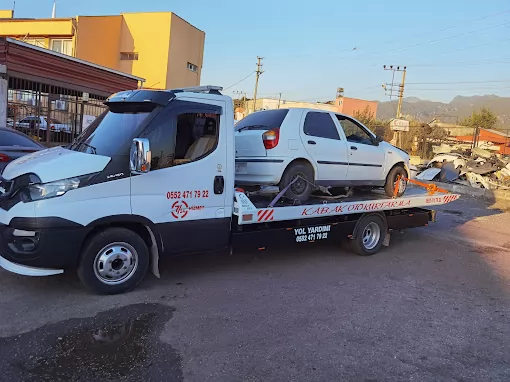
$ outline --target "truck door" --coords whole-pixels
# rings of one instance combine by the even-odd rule
[[[329,112],[318,112],[310,111],[305,114],[300,133],[303,144],[310,157],[315,161],[318,171],[316,178],[319,184],[330,185],[340,184],[345,181],[348,169],[348,156],[346,142],[340,139],[338,128]]]
[[[227,137],[224,101],[218,101],[216,105],[174,100],[168,110],[164,111],[149,124],[139,138],[149,138],[151,154],[151,167],[148,173],[131,176],[131,208],[133,214],[148,218],[155,224],[163,240],[165,253],[182,253],[221,249],[227,246],[229,241],[231,211],[225,208],[226,197],[225,182],[227,163],[226,141]]]

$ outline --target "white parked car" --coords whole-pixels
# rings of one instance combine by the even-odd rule
[[[387,196],[393,195],[398,176],[410,178],[409,155],[404,151],[385,142],[353,117],[326,111],[292,108],[260,111],[249,115],[237,123],[235,127],[236,169],[236,184],[240,186],[263,185],[278,185],[281,191],[294,180],[298,178],[286,191],[286,197],[303,202],[310,197],[315,185],[338,187],[350,187],[363,186],[384,187]],[[405,191],[407,183],[403,178],[399,183],[397,196],[401,196]]]
[[[35,130],[39,129],[44,131],[47,130],[48,126],[47,118],[43,116],[27,116],[16,123],[16,129],[20,130],[25,133],[29,131],[30,129]],[[71,126],[63,123],[56,119],[50,117],[50,131],[70,133],[71,131]],[[8,127],[14,127],[14,122],[8,122]]]

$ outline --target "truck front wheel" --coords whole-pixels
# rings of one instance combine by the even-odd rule
[[[143,239],[133,231],[123,228],[114,227],[105,229],[92,236],[86,244],[82,252],[78,268],[78,275],[83,284],[94,292],[102,294],[116,294],[125,292],[137,286],[145,276],[149,265],[149,250]]]

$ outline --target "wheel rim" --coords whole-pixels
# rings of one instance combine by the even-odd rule
[[[399,181],[398,182],[398,192],[399,194],[403,194],[405,192],[407,184],[407,182],[401,177]],[[395,179],[393,183],[393,188],[394,190],[397,186],[397,180]]]
[[[307,186],[307,182],[305,181],[306,177],[303,173],[297,173],[292,177],[291,182],[295,180],[297,177],[297,180],[292,184],[290,188],[292,192],[296,195],[300,195],[304,193],[306,190]]]
[[[381,230],[378,224],[371,222],[365,228],[362,236],[363,246],[368,250],[370,250],[376,247],[380,239],[381,235]]]
[[[138,263],[138,255],[135,249],[129,244],[122,242],[116,242],[106,246],[97,253],[94,263],[94,272],[97,278],[103,283],[109,285],[113,285],[122,283],[130,279],[137,269]]]

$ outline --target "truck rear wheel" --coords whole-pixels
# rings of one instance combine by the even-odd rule
[[[361,220],[357,226],[353,234],[353,238],[350,243],[353,251],[362,256],[368,256],[376,254],[380,249],[383,244],[387,231],[387,226],[385,221],[379,214],[374,214],[372,215],[368,215]]]
[[[114,227],[106,229],[93,236],[87,243],[82,252],[78,268],[78,275],[83,284],[94,292],[102,294],[116,294],[125,292],[137,286],[145,276],[149,265],[149,250],[143,239],[133,231],[123,228]]]

